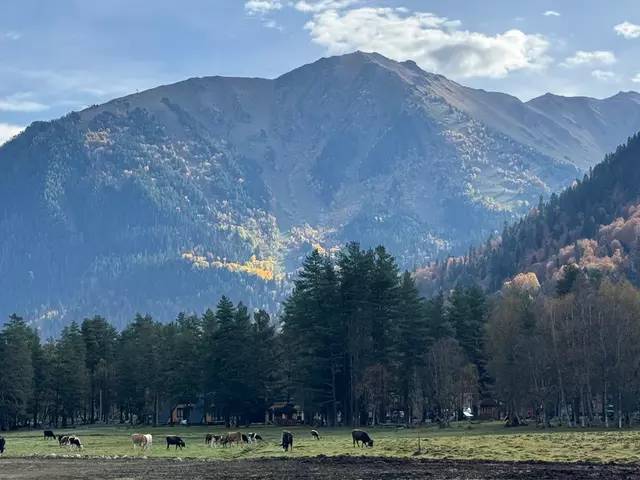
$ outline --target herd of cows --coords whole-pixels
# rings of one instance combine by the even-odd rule
[[[247,434],[240,432],[232,432],[222,435],[206,434],[205,439],[205,445],[226,447],[234,444],[239,445],[243,443],[257,443],[264,440],[261,435],[252,432]],[[83,450],[83,445],[79,437],[72,435],[60,435],[56,436],[52,430],[45,430],[43,433],[45,440],[49,439],[58,440],[60,448],[67,447],[74,449]],[[134,450],[138,447],[144,450],[152,448],[153,438],[152,434],[134,434],[131,436]],[[373,442],[368,433],[362,430],[353,430],[352,433],[353,446],[369,447],[373,447]],[[180,437],[176,435],[166,435],[166,448],[168,449],[173,446],[182,450],[186,445],[185,441]],[[283,431],[281,445],[284,452],[288,451],[293,449],[293,435],[288,431]],[[0,453],[4,453],[6,440],[0,436]],[[317,430],[311,430],[311,435],[315,440],[320,440],[320,436]]]

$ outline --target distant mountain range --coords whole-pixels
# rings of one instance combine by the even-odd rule
[[[404,267],[419,266],[445,252],[461,252],[538,203],[539,197],[564,188],[640,128],[640,94],[629,91],[604,100],[547,95],[524,103],[512,96],[464,87],[444,77],[424,72],[413,62],[398,63],[377,54],[360,53],[320,59],[273,80],[217,77],[196,78],[117,99],[50,122],[36,122],[0,149],[0,188],[4,195],[0,215],[0,311],[22,313],[53,333],[73,319],[97,312],[122,325],[138,310],[169,320],[181,309],[201,309],[214,304],[221,293],[274,312],[287,287],[287,277],[312,248],[332,249],[349,240],[386,245]]]

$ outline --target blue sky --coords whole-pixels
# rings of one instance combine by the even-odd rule
[[[90,0],[2,0],[0,7],[0,143],[33,121],[55,118],[73,110],[147,88],[195,76],[217,75],[274,77],[321,57],[358,50],[375,51],[398,60],[413,59],[426,70],[438,72],[468,86],[507,92],[526,100],[550,91],[556,94],[607,97],[620,91],[640,90],[640,0],[446,0],[293,0],[112,0],[101,2]]]

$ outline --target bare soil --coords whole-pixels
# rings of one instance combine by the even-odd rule
[[[0,459],[0,476],[3,480],[24,479],[36,480],[75,479],[216,479],[279,479],[357,480],[470,479],[601,479],[640,479],[640,466],[575,463],[516,463],[480,461],[395,459],[389,458],[363,458],[342,456],[344,457],[321,457],[302,459],[273,459],[225,461],[133,459],[70,459],[10,458]]]

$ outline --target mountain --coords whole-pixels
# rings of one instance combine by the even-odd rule
[[[499,290],[506,281],[519,281],[550,286],[567,277],[567,266],[572,265],[594,276],[607,276],[615,279],[624,277],[636,285],[640,285],[640,191],[637,186],[640,181],[640,134],[636,134],[623,146],[619,147],[586,175],[582,181],[577,181],[559,195],[553,194],[548,202],[543,202],[518,222],[505,226],[500,236],[477,248],[471,248],[465,256],[434,263],[417,271],[416,276],[424,294],[428,295],[441,290],[450,290],[456,285],[480,284],[491,292]]]
[[[289,285],[288,276],[312,248],[333,249],[351,239],[366,245],[384,244],[409,269],[445,252],[459,252],[493,232],[503,222],[528,212],[538,199],[571,183],[602,154],[640,129],[640,104],[637,93],[625,93],[607,100],[571,99],[547,96],[524,103],[511,96],[471,89],[419,69],[414,62],[397,63],[376,54],[360,53],[322,59],[273,80],[217,77],[195,78],[124,97],[48,122],[36,122],[0,149],[0,187],[5,196],[0,209],[0,310],[32,317],[48,332],[84,315],[100,313],[121,326],[140,310],[168,320],[181,310],[204,310],[223,293],[274,313]]]

